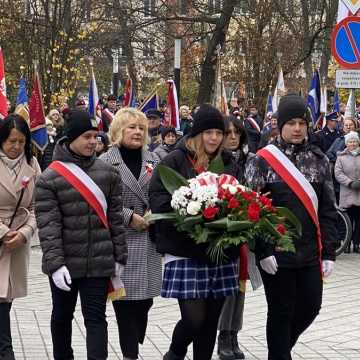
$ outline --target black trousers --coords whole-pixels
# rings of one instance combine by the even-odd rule
[[[12,341],[10,321],[10,312],[12,303],[5,302],[1,302],[0,305],[0,360],[15,360],[12,345]]]
[[[181,314],[181,320],[177,323],[173,332],[170,350],[179,357],[185,357],[189,345],[193,342],[193,360],[211,360],[216,338],[218,321],[225,298],[216,299],[210,298],[198,299],[178,300]]]
[[[81,278],[72,280],[71,291],[63,291],[56,287],[50,277],[50,284],[52,296],[53,307],[51,319],[51,329],[53,345],[53,355],[55,360],[70,360],[74,359],[73,350],[71,345],[72,341],[72,325],[73,315],[77,301],[78,294],[80,294],[81,306],[86,332],[87,360],[106,360],[108,355],[107,348],[108,338],[106,317],[105,313],[109,278]]]
[[[322,289],[323,291],[322,277],[320,271],[320,265],[317,266],[294,269],[279,268],[275,275],[270,275],[261,270],[261,274],[264,285],[266,298],[268,306],[267,325],[266,329],[268,349],[268,360],[291,360],[291,350],[296,343],[300,335],[308,328],[320,311],[322,300]]]
[[[360,245],[360,206],[352,206],[346,210],[351,220],[351,222],[353,226],[353,230],[352,241],[354,245]]]
[[[137,300],[119,300],[113,302],[113,306],[116,316],[118,326],[120,346],[123,356],[132,359],[137,359],[139,352],[139,343],[143,344],[145,337],[148,320],[148,313],[153,304],[153,299]]]

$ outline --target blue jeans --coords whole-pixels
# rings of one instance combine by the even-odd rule
[[[86,332],[87,360],[103,360],[107,359],[108,353],[107,348],[108,338],[106,317],[105,313],[109,278],[88,278],[72,279],[71,291],[67,292],[56,287],[50,277],[50,284],[52,296],[53,307],[51,319],[51,329],[53,345],[53,355],[55,360],[70,360],[74,359],[73,350],[71,345],[73,316],[77,301],[78,294],[80,294],[81,306]]]

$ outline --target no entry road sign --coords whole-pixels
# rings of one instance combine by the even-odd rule
[[[332,54],[336,60],[343,68],[352,69],[360,69],[360,17],[354,16],[350,16],[345,18],[340,22],[336,25],[332,33],[331,42],[331,46]]]

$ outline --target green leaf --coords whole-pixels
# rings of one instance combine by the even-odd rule
[[[278,211],[279,215],[284,217],[295,227],[297,232],[299,236],[302,236],[302,224],[294,214],[294,213],[287,208],[283,207],[278,207],[276,208]]]
[[[175,190],[179,189],[182,186],[187,186],[189,185],[187,180],[181,175],[171,168],[168,167],[160,164],[158,167],[159,174],[162,182],[167,191],[171,194],[173,194]]]
[[[215,221],[204,223],[205,228],[216,229],[226,230],[228,225],[228,221],[226,217]]]
[[[232,232],[240,231],[245,230],[254,226],[254,223],[250,221],[234,221],[228,220],[227,229],[227,231]]]
[[[202,215],[196,215],[198,216],[193,216],[185,218],[182,223],[179,223],[178,228],[182,231],[187,231],[191,232],[194,225],[196,225],[201,223],[204,221]]]
[[[223,174],[224,172],[225,167],[224,164],[221,154],[217,156],[216,156],[210,163],[207,170],[216,174]]]
[[[146,221],[151,222],[157,221],[160,220],[176,220],[177,214],[173,212],[171,213],[159,213],[146,215]]]
[[[208,241],[209,231],[208,229],[204,228],[199,225],[195,225],[194,230],[194,232],[189,235],[194,239],[197,244],[204,243],[205,243]]]
[[[268,232],[277,239],[281,237],[281,235],[269,221],[268,219],[264,218],[260,220],[259,225],[261,221],[261,223]]]

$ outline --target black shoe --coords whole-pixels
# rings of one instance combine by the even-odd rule
[[[237,336],[237,332],[232,332],[231,335],[231,339],[233,354],[234,352],[235,359],[245,359],[245,355],[244,354],[239,347]]]
[[[218,350],[217,350],[220,360],[235,360],[235,356],[233,351],[231,339],[231,333],[228,331],[220,331],[218,338]]]
[[[360,252],[359,245],[358,244],[354,244],[353,247],[353,252],[355,253],[359,253]]]
[[[179,356],[174,353],[174,352],[169,349],[169,351],[163,356],[163,360],[184,360],[185,358],[185,356]]]

